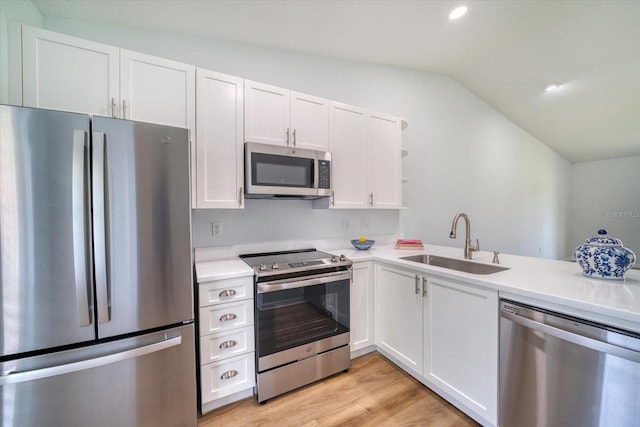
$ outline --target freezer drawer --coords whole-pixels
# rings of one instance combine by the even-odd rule
[[[20,426],[73,427],[77,426],[108,427],[116,426],[127,427],[174,427],[178,426],[193,427],[197,421],[194,342],[194,325],[190,325],[128,339],[63,352],[1,363],[0,390],[2,398],[1,415],[3,427]]]

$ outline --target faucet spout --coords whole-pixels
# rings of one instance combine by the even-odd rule
[[[471,243],[470,221],[468,217],[465,213],[459,213],[455,215],[453,220],[450,235],[449,237],[455,239],[456,237],[456,231],[458,220],[461,218],[463,218],[465,222],[465,227],[466,229],[465,236],[464,259],[472,259],[472,251],[479,251],[479,241],[477,246],[472,246]]]

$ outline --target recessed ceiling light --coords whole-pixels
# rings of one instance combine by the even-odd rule
[[[462,5],[464,6],[461,6],[457,7],[450,12],[449,17],[450,20],[454,20],[459,18],[466,14],[467,10],[468,10],[467,6]]]
[[[560,85],[558,84],[550,84],[546,86],[544,90],[546,92],[551,92],[555,91],[560,88]]]

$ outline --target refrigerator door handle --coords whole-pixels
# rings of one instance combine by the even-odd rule
[[[95,274],[97,309],[97,317],[99,323],[108,323],[110,320],[110,310],[107,271],[106,221],[105,192],[105,134],[102,132],[93,132],[92,167],[93,221]]]
[[[86,140],[86,131],[75,129],[73,135],[72,170],[72,218],[73,252],[75,279],[76,302],[78,311],[79,326],[89,326],[91,323],[91,316],[89,298],[86,251],[87,246],[86,243],[87,239],[85,194]]]
[[[172,347],[180,345],[182,341],[182,335],[169,338],[165,335],[164,339],[155,343],[124,351],[93,358],[66,364],[53,366],[29,371],[3,373],[0,377],[0,386],[19,383],[52,377],[74,372],[85,370],[139,357],[148,354],[156,352]]]

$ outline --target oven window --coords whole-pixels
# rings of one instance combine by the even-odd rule
[[[313,188],[314,160],[305,158],[274,155],[259,153],[251,153],[252,180],[252,185],[291,187],[309,188]]]
[[[304,287],[257,294],[257,305],[258,351],[260,357],[339,334],[349,332],[349,279],[330,283]]]

